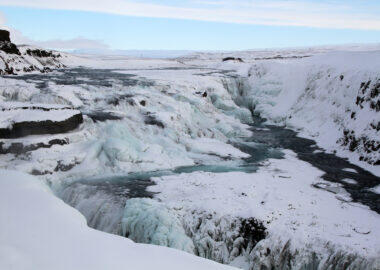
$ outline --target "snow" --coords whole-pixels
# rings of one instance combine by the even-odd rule
[[[194,151],[195,152],[210,154],[212,154],[223,157],[245,158],[249,157],[249,155],[237,149],[231,145],[226,144],[214,139],[208,138],[198,138],[195,140],[187,140],[186,145],[188,147]]]
[[[353,46],[344,52],[331,52],[331,48],[295,49],[216,53],[200,53],[176,59],[141,59],[119,56],[73,56],[63,53],[58,65],[92,67],[92,74],[79,68],[69,73],[55,71],[44,78],[23,80],[0,78],[1,126],[9,126],[16,121],[66,118],[71,113],[83,111],[84,123],[77,129],[66,134],[29,136],[25,138],[1,140],[5,147],[13,143],[36,144],[58,138],[70,143],[43,148],[20,155],[0,155],[0,168],[38,174],[56,191],[78,180],[148,171],[162,171],[182,166],[205,165],[236,165],[249,156],[233,146],[251,135],[249,123],[253,121],[252,112],[261,114],[268,122],[292,128],[311,138],[330,153],[334,151],[378,175],[380,167],[358,160],[362,155],[375,163],[379,158],[379,151],[366,152],[362,143],[352,151],[343,143],[345,130],[354,131],[356,137],[378,142],[379,132],[370,125],[378,122],[378,112],[370,108],[370,102],[378,102],[378,97],[359,107],[356,102],[362,83],[371,80],[370,88],[374,87],[380,68],[380,46],[368,48]],[[261,162],[257,173],[230,172],[226,173],[193,172],[152,178],[156,184],[148,189],[158,193],[152,199],[142,198],[128,200],[124,208],[128,190],[118,197],[92,186],[75,185],[62,196],[74,196],[68,201],[86,216],[88,225],[111,233],[127,235],[136,241],[172,247],[245,269],[271,267],[287,261],[294,268],[319,263],[320,268],[351,263],[352,268],[375,269],[379,264],[379,215],[360,204],[354,203],[342,185],[321,180],[322,172],[295,157],[294,153],[284,150],[284,160],[269,159]],[[51,194],[35,178],[11,171],[0,171],[0,268],[33,269],[89,269],[108,269],[110,264],[115,269],[179,268],[200,269],[220,266],[172,249],[136,244],[124,238],[98,232],[88,228],[83,217]],[[263,223],[269,235],[257,244],[242,236],[240,229],[244,221],[253,218]],[[91,115],[99,112],[119,116],[117,120],[93,121]],[[223,56],[241,56],[246,63],[220,62]],[[26,105],[52,109],[45,114],[33,109],[21,110]],[[70,84],[66,77],[73,76],[82,83]],[[73,168],[66,170],[56,169],[62,164]],[[121,74],[133,74],[128,82]],[[345,179],[345,183],[356,184],[352,179]],[[379,193],[379,185],[370,191]],[[41,82],[48,83],[41,89]]]
[[[0,170],[0,269],[39,269],[44,270],[63,269],[161,269],[231,269],[230,267],[218,264],[177,250],[156,246],[137,244],[128,239],[94,230],[87,227],[86,222],[81,214],[54,196],[44,184],[35,178],[19,172]]]
[[[377,185],[377,186],[371,189],[370,190],[375,193],[380,194],[380,185]]]
[[[357,171],[355,169],[351,168],[344,168],[343,170],[348,172],[357,173]]]
[[[342,181],[349,184],[356,185],[358,184],[357,181],[353,180],[355,179],[351,179],[345,178],[347,179],[342,179]]]
[[[320,256],[328,256],[327,246],[334,247],[335,253],[340,251],[366,258],[369,261],[380,257],[380,245],[378,241],[380,234],[380,216],[362,205],[351,202],[344,189],[321,179],[322,172],[305,162],[298,160],[292,152],[286,151],[285,159],[277,160],[268,160],[266,166],[261,167],[257,173],[249,174],[241,172],[217,173],[196,172],[189,174],[172,175],[152,178],[156,185],[148,188],[151,192],[158,192],[154,197],[166,205],[174,215],[181,216],[185,227],[193,220],[199,218],[196,213],[209,213],[216,219],[224,216],[231,220],[235,217],[241,217],[246,218],[253,217],[262,221],[269,233],[267,239],[271,239],[271,243],[285,244],[289,239],[294,252],[302,253],[315,252]],[[316,189],[312,184],[316,184],[326,189]],[[210,231],[223,229],[210,227]],[[251,262],[257,255],[252,255]]]
[[[62,62],[68,61],[69,62],[76,58],[71,56],[67,54],[59,52],[53,52],[60,57],[43,57],[31,56],[27,54],[27,49],[41,49],[41,48],[25,45],[23,46],[17,46],[21,54],[22,55],[4,53],[6,52],[0,50],[0,70],[2,73],[8,69],[8,70],[12,69],[14,74],[20,74],[32,72],[43,72],[47,68],[53,69],[56,68],[62,68],[65,66]]]
[[[57,71],[46,76],[48,83],[42,90],[35,85],[42,80],[23,81],[11,79],[1,79],[7,89],[12,89],[12,96],[3,94],[3,103],[14,108],[28,103],[34,106],[73,107],[84,112],[84,122],[79,129],[61,135],[71,144],[35,150],[25,159],[17,159],[10,163],[11,155],[0,159],[0,167],[24,171],[30,173],[34,171],[47,172],[43,177],[56,183],[63,179],[93,176],[101,174],[112,174],[166,169],[197,164],[216,164],[227,159],[235,160],[248,156],[229,144],[237,137],[250,136],[249,126],[242,124],[234,114],[226,115],[223,110],[215,107],[211,98],[196,94],[206,92],[220,96],[224,104],[236,111],[240,108],[234,103],[224,86],[225,80],[207,74],[209,70],[188,70],[166,69],[164,67],[184,67],[175,60],[154,60],[114,59],[108,60],[91,58],[82,60],[88,64],[110,69],[123,64],[124,70],[99,75],[109,78],[95,84],[96,77],[88,77],[88,71],[74,70],[75,74],[70,75],[91,80],[91,84],[82,83],[73,85],[54,83],[55,75],[62,81],[66,79],[65,74]],[[116,121],[95,122],[85,115],[97,112],[108,113],[122,118]],[[136,74],[132,79],[143,83],[154,80],[154,85],[123,85],[119,73]],[[73,169],[66,172],[54,172],[58,162],[76,164]],[[48,141],[46,136],[33,136],[33,142]],[[55,112],[48,112],[44,117],[41,113],[41,118],[56,118]],[[103,82],[109,82],[111,86],[104,87]],[[154,119],[153,124],[146,124],[150,119]],[[16,95],[21,91],[29,95]],[[20,114],[21,118],[27,118],[26,114]],[[14,141],[6,140],[7,146]],[[126,69],[127,67],[138,68],[134,70]],[[162,123],[163,128],[154,123]],[[64,118],[63,113],[56,111]],[[5,124],[11,123],[11,118]],[[27,92],[30,87],[33,91]],[[145,105],[140,105],[143,100]]]
[[[380,131],[375,128],[380,117],[374,107],[379,101],[379,97],[375,95],[377,85],[379,81],[380,61],[380,50],[364,51],[351,51],[314,52],[310,49],[309,57],[296,59],[286,59],[282,58],[265,60],[256,60],[249,63],[238,64],[224,63],[218,65],[219,68],[232,69],[247,79],[248,88],[246,86],[243,93],[237,93],[238,89],[232,89],[236,98],[244,99],[243,105],[253,108],[255,112],[268,119],[268,122],[283,125],[297,130],[303,136],[316,140],[318,145],[330,152],[334,152],[365,168],[378,175],[380,174],[379,166],[372,166],[367,163],[373,164],[379,160],[379,151],[375,149],[379,144]],[[245,56],[251,59],[261,53],[258,52],[243,53],[237,52],[235,56]],[[358,145],[350,144],[352,138],[344,145],[345,139],[351,136],[358,141]],[[357,98],[363,96],[364,103],[358,105]],[[372,142],[375,147],[367,150],[366,144]],[[368,82],[368,91],[362,87]],[[210,61],[210,66],[215,66],[215,62]],[[283,51],[280,56],[284,56],[287,52]],[[366,93],[372,91],[371,97]],[[265,52],[269,54],[276,55],[272,52]]]
[[[6,110],[17,109],[28,108],[32,109],[33,108],[54,110],[54,109],[58,110],[59,109],[70,109],[70,107],[58,104],[54,104],[34,103],[30,103],[13,101],[11,102],[7,101],[9,102],[1,102],[0,105],[0,110]]]

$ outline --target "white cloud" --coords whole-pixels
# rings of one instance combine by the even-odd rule
[[[4,14],[0,10],[0,25],[1,29],[9,30],[10,34],[11,41],[16,44],[25,44],[32,45],[45,48],[58,49],[64,50],[87,49],[107,49],[110,47],[102,41],[98,40],[88,39],[83,37],[79,37],[71,39],[64,40],[60,39],[55,39],[43,41],[34,40],[29,38],[25,36],[18,30],[13,28],[6,25],[6,18]]]
[[[73,10],[97,12],[131,16],[184,19],[247,24],[270,25],[303,26],[312,27],[346,29],[380,30],[380,21],[379,10],[363,9],[358,10],[356,6],[350,6],[347,1],[340,4],[334,1],[319,3],[304,0],[300,1],[266,1],[260,0],[244,1],[184,1],[181,6],[176,5],[152,4],[148,2],[120,0],[110,0],[106,1],[90,0],[32,0],[0,0],[0,5],[29,7],[36,8]]]
[[[5,25],[6,21],[4,14],[0,11],[0,27],[3,27]]]
[[[44,41],[34,41],[32,44],[46,48],[59,49],[63,50],[82,49],[106,49],[110,46],[107,45],[103,42],[99,40],[95,40],[89,39],[82,37],[78,37],[76,38],[64,40],[60,39],[56,39]]]

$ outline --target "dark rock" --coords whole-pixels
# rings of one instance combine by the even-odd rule
[[[31,50],[33,49],[27,49],[26,54],[31,55],[29,56],[42,57],[47,57],[58,58],[62,56],[59,54],[55,54],[51,51],[41,50],[42,49],[37,49]]]
[[[0,30],[0,41],[10,42],[10,35],[9,31],[5,30]]]
[[[75,163],[64,164],[63,161],[58,161],[58,163],[54,170],[55,172],[60,171],[66,171],[70,170],[74,167],[80,163],[73,162]]]
[[[4,128],[0,128],[0,138],[17,138],[26,136],[31,135],[52,134],[65,133],[75,129],[83,122],[83,117],[81,113],[78,113],[62,121],[55,121],[49,120],[34,122],[22,122],[14,123],[12,129]]]
[[[202,95],[202,97],[207,97],[207,92],[204,92]]]
[[[344,79],[344,75],[340,75],[340,77],[339,77],[341,81]]]
[[[231,57],[226,57],[222,59],[223,62],[228,61],[233,61],[244,62],[242,58],[238,57],[239,58]]]
[[[118,116],[110,112],[96,111],[88,113],[86,113],[84,114],[91,118],[94,122],[103,122],[107,120],[120,120],[123,118],[120,116]]]
[[[12,108],[3,108],[0,110],[4,111],[7,111],[15,109],[19,109],[26,110],[26,109],[35,110],[47,111],[56,110],[65,110],[72,109],[69,107],[67,107],[51,108],[39,106],[37,106],[33,104],[29,104],[24,106],[19,106]]]
[[[10,42],[4,41],[0,41],[0,50],[1,50],[9,54],[14,54],[21,55],[21,54],[16,45]]]
[[[14,54],[21,55],[21,54],[17,47],[14,43],[12,43],[10,39],[10,35],[9,31],[5,30],[0,30],[0,50],[1,50],[9,54]]]
[[[13,143],[7,148],[4,147],[4,143],[0,142],[0,154],[7,154],[9,153],[18,155],[27,153],[27,152],[36,150],[40,148],[49,148],[54,145],[63,145],[68,144],[68,140],[66,139],[52,139],[54,140],[50,140],[47,144],[42,142],[35,144],[25,145],[22,143],[16,142],[18,143]]]
[[[140,105],[145,106],[146,106],[146,101],[145,100],[141,100],[140,103]]]
[[[34,169],[33,169],[31,173],[33,175],[37,176],[41,175],[52,174],[52,172],[45,170],[46,171],[41,171]]]
[[[165,128],[164,124],[160,121],[156,119],[153,115],[148,114],[148,115],[145,116],[145,118],[144,123],[148,125],[155,125],[161,128]]]
[[[114,97],[109,98],[107,101],[108,104],[116,106],[120,104],[121,101],[125,100],[129,105],[134,106],[136,105],[136,103],[133,98],[132,100],[133,95],[129,94],[125,94],[127,95],[122,95]]]
[[[259,241],[263,240],[267,236],[267,232],[265,227],[262,222],[254,218],[248,218],[246,219],[242,219],[241,223],[240,232],[239,232],[241,237],[242,236],[244,240],[244,247],[247,248],[252,249]]]

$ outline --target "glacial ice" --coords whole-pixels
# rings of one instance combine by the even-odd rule
[[[122,220],[122,227],[123,235],[139,243],[146,243],[175,248],[194,254],[194,245],[191,239],[187,236],[179,219],[174,215],[170,211],[165,205],[151,199],[145,198],[135,198],[127,201],[126,203]]]

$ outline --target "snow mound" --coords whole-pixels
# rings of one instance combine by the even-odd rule
[[[130,240],[119,236],[108,234],[88,228],[84,217],[78,212],[65,204],[51,193],[47,186],[34,177],[21,173],[13,171],[0,170],[0,268],[20,270],[35,269],[47,270],[56,269],[83,269],[102,270],[111,268],[116,270],[129,269],[233,269],[177,250],[157,246],[136,244]]]

